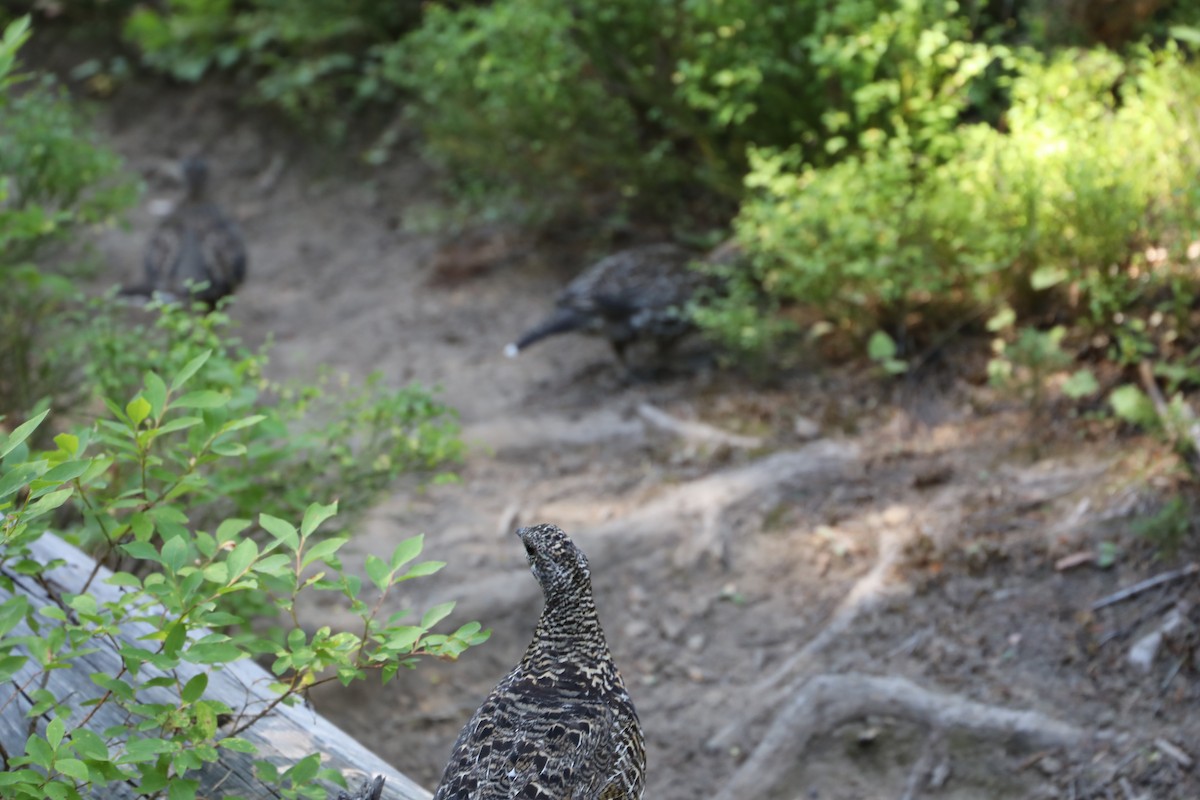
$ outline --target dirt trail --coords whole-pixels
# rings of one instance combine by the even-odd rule
[[[573,533],[592,558],[601,615],[644,722],[650,759],[647,797],[678,800],[721,794],[727,798],[1114,797],[1197,797],[1200,785],[1185,759],[1200,758],[1196,643],[1177,633],[1147,675],[1123,662],[1128,645],[1162,619],[1158,607],[1199,594],[1194,583],[1164,587],[1145,601],[1091,614],[1089,602],[1171,564],[1153,564],[1123,532],[1141,495],[1132,489],[1130,457],[1106,441],[1063,440],[1050,430],[1040,459],[1029,456],[1029,413],[993,405],[989,391],[957,380],[936,391],[933,416],[920,420],[888,402],[891,390],[843,371],[797,377],[772,390],[750,389],[731,376],[699,375],[663,383],[627,385],[602,344],[576,336],[549,341],[514,361],[501,357],[502,345],[543,312],[573,267],[535,249],[518,251],[500,268],[433,285],[448,241],[405,224],[436,200],[433,174],[411,153],[372,172],[297,145],[279,128],[209,93],[128,87],[98,120],[113,146],[146,175],[158,161],[200,147],[212,156],[216,194],[241,218],[251,249],[251,274],[232,311],[248,341],[274,336],[273,376],[303,378],[322,362],[359,378],[378,368],[390,382],[436,384],[460,411],[471,450],[460,485],[397,494],[372,511],[351,545],[350,564],[417,532],[427,533],[427,556],[450,562],[433,587],[414,586],[396,607],[458,599],[454,620],[476,619],[495,630],[491,641],[454,664],[427,664],[382,688],[372,683],[320,694],[318,708],[418,781],[433,786],[459,727],[488,689],[521,656],[541,602],[510,531],[515,522],[553,521]],[[689,442],[649,425],[637,409],[645,402],[675,417],[766,437],[761,452]],[[131,231],[111,233],[99,245],[115,280],[132,277],[151,217],[139,208]],[[1131,547],[1113,569],[1055,572],[1054,558],[1113,539]],[[314,607],[305,612],[312,626],[343,622],[339,609]]]

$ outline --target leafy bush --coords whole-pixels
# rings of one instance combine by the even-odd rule
[[[265,423],[264,415],[238,413],[231,397],[198,387],[211,384],[204,354],[173,374],[148,373],[139,394],[121,405],[109,400],[110,416],[54,439],[55,449],[34,453],[26,442],[45,412],[0,439],[0,587],[8,597],[0,605],[0,681],[25,686],[34,725],[22,751],[6,753],[0,793],[9,798],[77,798],[121,781],[150,794],[170,787],[170,797],[194,798],[199,784],[187,776],[225,751],[253,752],[252,744],[238,735],[280,702],[295,703],[307,688],[334,679],[347,683],[378,670],[385,680],[426,656],[452,658],[488,637],[475,622],[443,635],[430,630],[454,608],[451,602],[429,609],[417,624],[399,625],[400,614],[379,620],[383,597],[399,582],[435,573],[442,563],[414,563],[422,548],[421,536],[404,540],[387,559],[369,556],[366,571],[380,598],[372,606],[363,598],[360,578],[344,574],[336,556],[347,536],[317,536],[317,529],[337,512],[337,504],[309,503],[297,524],[266,513],[200,525],[192,515],[193,504],[219,491],[220,462],[240,459],[240,435]],[[74,500],[109,549],[134,563],[154,565],[153,571],[119,571],[106,582],[121,588],[114,601],[100,602],[90,585],[38,608],[17,587],[16,574],[39,579],[52,565],[30,556],[57,508]],[[253,605],[236,600],[243,595],[266,595],[277,610],[294,621],[297,596],[315,591],[340,593],[362,621],[362,635],[322,628],[309,635],[297,626],[281,639],[259,637],[238,609]],[[274,657],[276,703],[237,708],[205,696],[210,675],[232,662],[265,653]],[[59,668],[83,672],[96,686],[90,697],[55,697],[38,679]],[[319,775],[317,755],[302,760],[284,774],[283,796],[325,796],[311,780]],[[124,664],[115,675],[89,666],[89,653],[113,647]],[[95,731],[100,708],[113,712],[121,723]],[[218,733],[217,718],[224,713],[239,721],[235,732]],[[262,760],[256,766],[269,781],[279,779],[276,766]],[[122,638],[134,626],[148,626],[151,635],[134,640]],[[264,534],[263,544],[245,534],[255,523]]]
[[[227,0],[168,0],[156,6],[138,5],[125,21],[124,35],[139,48],[145,63],[178,79],[193,82],[213,72],[235,70],[255,84],[257,99],[280,108],[314,128],[339,134],[345,132],[348,114],[365,101],[387,101],[395,97],[390,84],[379,79],[382,47],[419,22],[421,4],[412,0],[255,0],[238,4]]]
[[[953,331],[966,318],[984,319],[1006,302],[1027,313],[1053,287],[1070,287],[1093,324],[1107,326],[1158,285],[1178,287],[1200,219],[1193,177],[1200,165],[1200,72],[1176,48],[1141,52],[1129,62],[1107,53],[1067,51],[1047,61],[1028,51],[1006,61],[1014,72],[1005,131],[984,125],[962,126],[937,136],[937,147],[920,149],[909,136],[890,136],[873,148],[825,168],[800,162],[793,152],[759,151],[746,184],[753,190],[735,224],[750,255],[751,268],[734,279],[759,285],[779,304],[809,304],[822,308],[831,320],[864,337],[879,326],[906,325]],[[728,340],[758,341],[739,331],[746,317],[736,298],[709,316],[708,326]],[[1147,263],[1152,248],[1163,251],[1154,264]]]
[[[75,340],[60,330],[54,337],[47,334],[74,295],[71,278],[83,265],[63,252],[65,245],[89,226],[108,224],[136,198],[133,184],[119,175],[120,160],[96,143],[94,134],[51,79],[17,72],[16,53],[29,34],[27,17],[9,24],[0,43],[0,279],[5,287],[0,298],[0,414],[24,414],[41,401],[53,401],[61,407],[79,399],[75,377],[80,365]]]
[[[250,516],[260,511],[284,518],[298,517],[313,498],[335,491],[350,516],[365,511],[382,491],[404,474],[445,482],[456,477],[443,469],[459,460],[464,452],[454,411],[417,384],[397,390],[386,389],[376,374],[359,387],[342,381],[330,388],[330,378],[301,386],[280,386],[264,379],[269,347],[250,352],[231,334],[229,317],[220,311],[201,316],[177,305],[152,306],[153,323],[130,325],[110,302],[96,301],[86,311],[92,333],[88,375],[103,397],[131,397],[141,376],[153,372],[186,372],[203,358],[206,368],[191,381],[192,393],[177,402],[218,417],[254,419],[255,423],[230,432],[221,443],[219,457],[194,464],[196,487],[188,487],[192,517],[205,525],[226,515]],[[151,472],[138,480],[147,491],[166,491],[166,485]],[[164,392],[158,382],[147,378],[152,384],[144,394],[153,404]]]

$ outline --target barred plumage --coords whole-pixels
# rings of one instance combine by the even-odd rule
[[[543,590],[546,605],[522,661],[495,687],[460,733],[433,800],[639,800],[643,794],[645,765],[644,741],[638,717],[609,651],[594,604],[587,559],[560,528],[544,524],[518,530],[532,570]]]
[[[673,244],[662,243],[631,248],[601,259],[573,280],[557,297],[555,312],[505,347],[505,353],[512,358],[537,341],[560,333],[579,332],[601,336],[607,339],[623,364],[628,345],[640,339],[652,340],[661,345],[669,345],[694,328],[687,307],[700,287],[713,283],[713,279],[689,265],[700,256]]]
[[[185,189],[184,199],[159,225],[149,240],[144,259],[144,282],[136,286],[123,288],[120,294],[149,297],[158,294],[167,300],[179,300],[189,296],[212,307],[222,298],[234,292],[245,279],[247,264],[245,244],[238,228],[208,197],[208,166],[202,158],[190,157],[180,162]]]

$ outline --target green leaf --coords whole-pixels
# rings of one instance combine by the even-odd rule
[[[140,426],[138,425],[147,418],[152,409],[151,405],[143,396],[139,395],[128,403],[125,409],[126,413],[134,427]]]
[[[327,560],[341,548],[350,539],[344,536],[340,536],[321,540],[305,551],[302,561],[302,567],[306,567],[318,560]]]
[[[397,579],[397,581],[402,581],[421,577],[425,577],[436,573],[446,566],[446,562],[434,561],[428,562],[421,562],[413,566],[402,576]]]
[[[1137,386],[1126,384],[1117,388],[1110,394],[1109,401],[1118,417],[1127,422],[1150,429],[1156,429],[1159,424],[1158,415],[1152,402]]]
[[[40,766],[47,770],[52,768],[54,753],[52,748],[46,740],[32,733],[26,741],[25,750],[26,755],[31,759],[33,764]]]
[[[13,451],[16,447],[26,440],[45,418],[49,412],[49,408],[19,426],[11,433],[0,447],[0,458],[3,458]]]
[[[207,350],[189,361],[175,377],[172,382],[170,388],[172,392],[176,391],[186,383],[204,364],[212,354],[212,350]]]
[[[299,539],[295,528],[291,523],[266,513],[259,513],[259,525],[270,534],[293,550],[299,546]]]
[[[885,331],[875,331],[868,340],[868,356],[874,361],[884,361],[894,358],[897,350],[894,340]]]
[[[193,644],[184,655],[186,661],[198,664],[219,664],[233,662],[249,656],[247,652],[236,645],[225,642],[218,642],[214,643],[201,643]]]
[[[258,547],[254,540],[248,538],[242,540],[229,554],[226,561],[229,572],[229,580],[235,580],[245,573],[258,556],[259,552]]]
[[[195,800],[200,781],[193,779],[185,779],[173,778],[168,785],[168,800]]]
[[[239,430],[253,426],[266,419],[266,415],[259,414],[229,421],[222,425],[219,433],[223,434]]]
[[[204,419],[194,416],[183,416],[169,420],[158,428],[159,435],[163,435],[190,428],[202,423]]]
[[[56,717],[48,723],[46,730],[46,739],[49,743],[51,747],[57,750],[65,734],[65,725],[60,718]]]
[[[16,673],[20,671],[29,660],[28,656],[9,655],[7,656],[0,656],[0,683],[4,683],[10,680]]]
[[[390,561],[390,568],[393,570],[410,561],[420,554],[423,548],[423,533],[406,539],[399,543],[393,552]]]
[[[1030,277],[1030,286],[1036,291],[1041,291],[1052,287],[1066,280],[1070,277],[1070,273],[1064,268],[1055,266],[1043,266],[1034,270]]]
[[[183,395],[172,403],[172,407],[179,408],[199,408],[204,409],[221,407],[229,403],[229,396],[212,390],[200,390]]]
[[[22,621],[30,610],[30,603],[27,597],[23,595],[14,595],[0,604],[0,637],[6,635]]]
[[[1093,373],[1087,369],[1083,369],[1076,372],[1064,382],[1062,388],[1065,395],[1072,399],[1079,399],[1091,395],[1099,389],[1099,385]]]
[[[312,754],[302,759],[289,769],[285,771],[284,776],[292,781],[293,786],[303,786],[308,784],[316,775],[320,767],[319,754]]]
[[[205,673],[198,673],[187,682],[181,692],[181,697],[185,703],[194,703],[202,697],[208,685],[208,675]]]
[[[221,739],[217,742],[217,746],[235,752],[249,754],[257,753],[255,746],[250,742],[239,737],[230,737]]]
[[[451,613],[455,606],[455,601],[449,601],[437,605],[429,609],[422,618],[421,625],[426,628],[431,628]]]
[[[367,556],[364,567],[368,577],[380,591],[384,590],[387,586],[390,570],[387,564],[383,560],[372,554]]]
[[[85,728],[77,728],[72,732],[71,740],[76,752],[86,758],[96,760],[107,760],[109,756],[109,751],[102,738],[94,732]]]
[[[36,501],[25,508],[24,513],[26,518],[36,516],[57,508],[62,505],[74,494],[74,488],[65,488],[50,493],[43,496]]]
[[[145,388],[142,395],[150,402],[151,412],[156,418],[163,413],[167,394],[167,388],[162,378],[151,370],[144,375],[144,382]]]
[[[161,563],[171,573],[178,573],[187,562],[188,548],[182,536],[175,536],[164,543],[161,552]]]
[[[88,768],[83,761],[73,758],[60,758],[55,761],[54,767],[60,773],[80,782],[87,782],[89,779],[89,773]]]
[[[221,522],[216,531],[216,537],[218,541],[223,542],[230,541],[234,537],[241,533],[251,526],[251,521],[243,519],[231,518]]]
[[[65,453],[70,457],[74,457],[78,450],[79,444],[79,440],[77,436],[67,433],[61,433],[54,437],[55,444]]]
[[[311,503],[305,511],[300,530],[304,537],[310,536],[323,522],[337,514],[337,501],[325,506],[319,503]]]

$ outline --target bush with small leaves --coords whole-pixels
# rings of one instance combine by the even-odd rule
[[[195,770],[218,759],[222,750],[250,751],[254,746],[240,735],[280,703],[295,703],[306,689],[333,679],[348,683],[376,671],[386,680],[425,657],[453,658],[488,636],[475,622],[443,634],[432,631],[453,609],[453,603],[440,604],[405,626],[400,614],[379,618],[388,592],[401,582],[434,574],[443,564],[418,561],[423,537],[405,538],[387,558],[368,558],[372,602],[358,577],[344,573],[336,554],[349,538],[317,531],[337,512],[337,503],[310,503],[291,521],[265,512],[201,524],[192,516],[193,502],[217,490],[215,463],[240,460],[239,436],[264,424],[265,415],[233,413],[228,396],[203,388],[209,355],[202,354],[166,378],[149,371],[138,394],[125,403],[108,402],[109,415],[89,426],[55,436],[53,450],[31,449],[29,439],[48,413],[39,414],[0,439],[0,708],[12,713],[28,696],[31,732],[21,751],[6,750],[0,793],[10,798],[78,798],[120,781],[148,794],[169,788],[171,798],[196,798]],[[101,603],[92,575],[77,593],[50,596],[51,603],[36,608],[19,586],[57,566],[32,557],[39,538],[51,535],[55,509],[76,501],[109,555],[118,558],[118,569],[104,584],[117,593]],[[225,665],[258,655],[271,655],[277,698],[264,706],[240,708],[205,695],[210,680]],[[308,591],[339,594],[361,621],[360,632],[303,631],[295,614],[297,596]],[[288,797],[325,796],[311,779],[331,777],[312,756],[283,773],[264,760],[259,771]],[[238,613],[240,595],[263,595],[289,622],[289,632],[279,638],[254,634],[252,620]],[[90,696],[59,696],[38,686],[57,669],[87,674],[96,689]],[[114,648],[122,665],[114,674],[89,667],[88,655],[102,648]],[[219,715],[230,715],[238,724],[218,731]],[[124,723],[95,727],[104,718]]]

